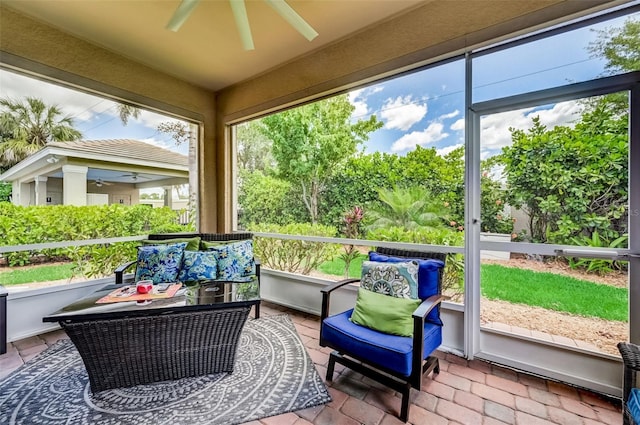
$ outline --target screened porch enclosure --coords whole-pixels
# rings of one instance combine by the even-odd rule
[[[170,75],[158,64],[141,64],[125,54],[71,35],[73,31],[53,22],[47,22],[0,4],[0,65],[13,70],[149,108],[184,119],[198,127],[191,164],[198,171],[189,176],[197,178],[199,232],[226,232],[239,230],[238,189],[240,185],[237,128],[241,124],[323,98],[433,69],[437,71],[440,64],[451,64],[462,77],[456,97],[462,102],[457,123],[463,165],[460,219],[464,226],[463,244],[418,243],[414,248],[456,255],[462,265],[460,295],[444,304],[445,332],[442,352],[468,360],[479,359],[615,397],[620,396],[621,360],[609,352],[569,345],[531,333],[492,326],[481,318],[488,301],[484,296],[483,259],[489,252],[498,257],[571,257],[575,262],[597,260],[625,262],[627,317],[622,321],[626,339],[640,344],[640,311],[632,306],[640,304],[640,153],[640,69],[603,78],[595,74],[572,85],[565,79],[523,89],[524,83],[497,99],[492,93],[492,85],[472,73],[492,51],[510,55],[505,39],[520,36],[514,45],[523,44],[522,34],[537,31],[536,40],[602,21],[639,13],[638,2],[613,1],[565,2],[517,2],[505,10],[503,2],[466,2],[468,25],[460,25],[458,13],[450,12],[450,1],[418,3],[410,12],[389,16],[354,35],[312,48],[303,55],[288,58],[275,67],[242,80],[233,77],[205,88],[187,75]],[[627,199],[620,198],[620,222],[626,221],[627,241],[619,246],[592,247],[557,241],[497,241],[484,236],[482,198],[483,161],[487,158],[483,121],[525,108],[544,110],[547,106],[617,93],[627,96],[628,135],[624,143],[627,150]],[[320,299],[319,288],[327,284],[325,279],[264,269],[265,300],[316,315]],[[342,245],[360,241],[341,238],[288,234],[285,238]],[[424,25],[425,21],[445,15],[450,18],[446,27]],[[30,293],[14,297],[16,306],[27,313]],[[34,296],[41,308],[47,296],[58,297],[63,292],[42,291]],[[540,29],[571,20],[570,25],[541,36]],[[373,247],[406,242],[372,240],[362,245]],[[149,40],[130,39],[146,50],[152,50]],[[257,237],[278,238],[282,235],[255,231]],[[597,11],[596,17],[576,23],[575,19]],[[608,15],[601,12],[608,7],[613,7]],[[310,282],[311,290],[301,289]]]

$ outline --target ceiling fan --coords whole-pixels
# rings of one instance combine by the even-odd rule
[[[114,184],[109,182],[104,181],[100,178],[98,178],[94,180],[89,183],[92,184],[96,186],[97,187],[108,186]]]
[[[284,0],[263,0],[268,4],[293,27],[305,37],[309,41],[313,40],[319,34]],[[245,0],[229,0],[236,24],[238,28],[243,46],[245,50],[254,50],[254,45],[245,4]],[[166,28],[176,33],[188,18],[200,0],[183,0],[166,26]]]
[[[152,177],[148,177],[140,174],[136,172],[133,172],[129,174],[124,174],[120,176],[123,177],[129,177],[132,179],[130,180],[136,181],[139,179],[149,179]]]

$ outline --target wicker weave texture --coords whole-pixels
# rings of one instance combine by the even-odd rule
[[[253,238],[253,233],[243,233],[176,233],[154,234],[147,235],[149,240],[161,240],[177,238],[183,238],[200,237],[204,241],[220,241],[249,240]]]
[[[92,392],[116,388],[127,387],[154,382],[233,371],[239,336],[251,310],[248,306],[151,316],[106,320],[99,320],[61,324],[80,353],[88,373]]]
[[[623,360],[624,367],[623,368],[623,425],[634,425],[636,424],[628,408],[627,403],[631,389],[638,387],[637,376],[638,372],[640,372],[640,346],[626,342],[621,342],[617,344],[617,346]]]

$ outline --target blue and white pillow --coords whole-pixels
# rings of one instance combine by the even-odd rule
[[[137,264],[135,278],[136,281],[150,279],[154,284],[168,282],[176,282],[182,262],[183,256],[187,243],[182,243],[159,245],[151,245],[138,247]]]
[[[418,299],[418,263],[415,261],[410,261],[399,263],[388,263],[368,261],[363,261],[360,287],[374,292],[400,298],[414,299]]]
[[[242,241],[209,247],[209,251],[214,253],[217,263],[217,279],[228,281],[245,281],[248,276],[255,275],[255,264],[253,250],[253,245],[251,240]]]
[[[182,266],[177,279],[182,282],[209,280],[213,280],[217,278],[217,261],[214,253],[209,251],[185,251],[183,257]]]

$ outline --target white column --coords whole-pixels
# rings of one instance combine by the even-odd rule
[[[87,177],[88,167],[71,165],[65,165],[62,167],[63,175],[63,205],[70,205],[85,206],[87,203]]]
[[[30,183],[23,183],[18,181],[14,181],[12,187],[12,203],[16,205],[26,206],[30,205]]]
[[[165,186],[163,187],[164,191],[164,206],[168,207],[173,210],[173,186]]]
[[[46,200],[47,196],[47,182],[48,178],[45,176],[35,176],[35,205],[48,205]]]

